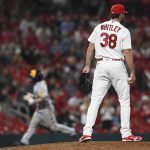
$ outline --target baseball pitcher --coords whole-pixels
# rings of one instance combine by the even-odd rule
[[[111,16],[111,20],[107,21],[96,26],[94,30],[88,39],[89,43],[89,47],[87,48],[86,61],[85,66],[83,70],[84,73],[89,73],[92,59],[94,52],[95,48],[95,57],[97,60],[96,68],[94,74],[93,84],[92,89],[91,102],[88,109],[86,123],[83,129],[83,136],[79,140],[79,142],[85,142],[91,140],[92,138],[91,136],[93,131],[92,127],[94,126],[98,111],[98,109],[103,99],[111,84],[112,84],[117,93],[119,99],[121,110],[121,127],[120,131],[122,136],[122,141],[141,141],[143,137],[132,135],[130,127],[130,85],[134,83],[136,79],[133,58],[130,33],[128,29],[124,27],[121,23],[124,19],[126,14],[128,13],[125,8],[122,4],[117,4],[112,6],[110,12]],[[130,72],[129,79],[124,63],[125,59],[129,68]]]
[[[71,128],[61,124],[58,124],[56,120],[54,107],[52,103],[52,101],[49,97],[47,85],[43,78],[43,75],[41,71],[34,69],[30,71],[30,76],[34,85],[33,94],[29,93],[27,93],[24,97],[25,101],[26,100],[31,104],[35,103],[36,105],[36,110],[34,113],[29,126],[26,133],[23,136],[21,140],[20,145],[28,145],[30,137],[33,135],[38,125],[41,124],[47,127],[53,131],[58,131],[69,134],[72,136],[76,134],[74,128]]]

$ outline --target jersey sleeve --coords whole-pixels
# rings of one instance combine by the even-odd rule
[[[131,40],[131,36],[129,31],[127,30],[122,42],[123,42],[123,50],[128,49],[132,49]]]
[[[92,43],[95,43],[96,33],[95,28],[89,37],[88,40],[88,41]]]

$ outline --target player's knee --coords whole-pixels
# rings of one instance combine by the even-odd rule
[[[102,99],[102,98],[95,96],[91,96],[91,103],[96,103],[97,104],[101,103]]]
[[[120,99],[119,102],[120,100],[120,104],[123,108],[123,106],[128,107],[130,107],[130,99]]]

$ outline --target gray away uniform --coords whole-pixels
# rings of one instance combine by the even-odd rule
[[[29,140],[32,135],[34,134],[36,129],[39,124],[48,127],[50,130],[55,131],[59,131],[63,133],[66,133],[71,135],[75,135],[75,129],[70,127],[68,127],[64,125],[57,123],[55,115],[55,110],[51,100],[49,97],[48,93],[48,89],[45,81],[43,80],[41,81],[36,83],[34,87],[33,92],[35,98],[35,102],[37,107],[35,112],[34,113],[29,126],[26,133],[23,136],[21,140],[22,143],[25,144],[29,144]],[[36,101],[39,97],[42,101],[38,102]]]

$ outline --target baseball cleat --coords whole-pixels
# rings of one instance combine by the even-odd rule
[[[16,146],[24,146],[28,144],[25,144],[19,141],[15,141],[14,144]]]
[[[87,142],[92,140],[91,136],[87,135],[83,135],[79,140],[80,144],[82,142]]]
[[[142,141],[142,137],[140,136],[136,136],[132,135],[124,138],[122,138],[122,141],[127,142],[135,142]]]

